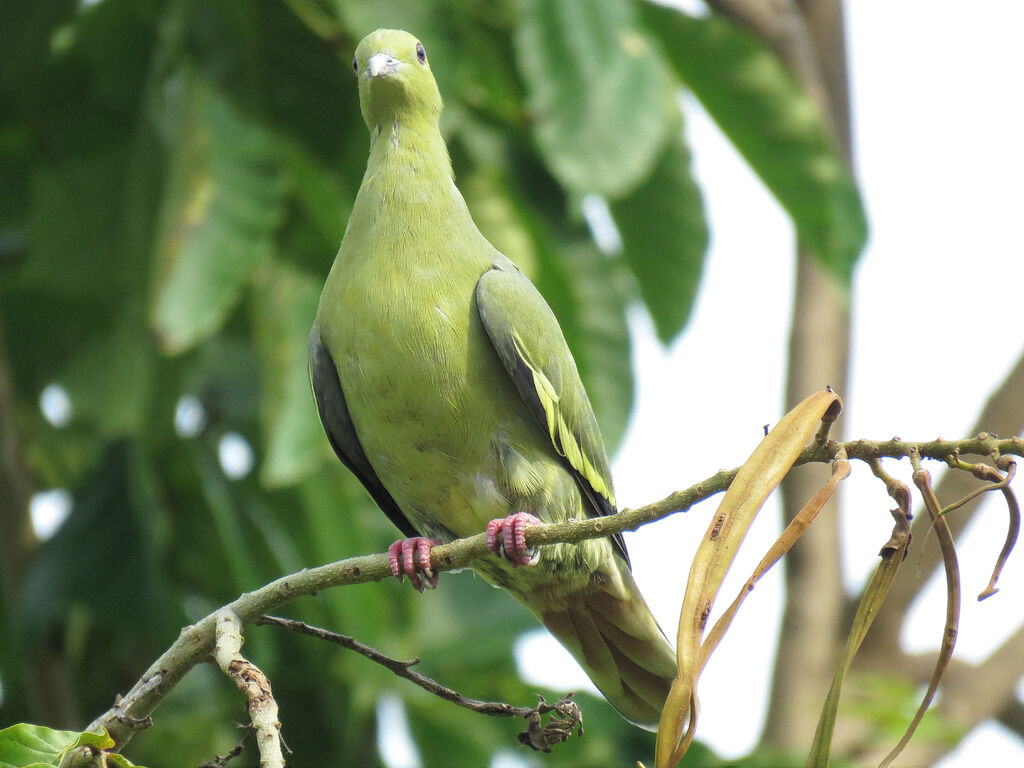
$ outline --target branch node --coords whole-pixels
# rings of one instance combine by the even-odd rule
[[[213,656],[221,670],[231,678],[247,700],[247,707],[256,736],[261,768],[284,768],[281,733],[281,725],[278,719],[278,706],[273,696],[270,681],[258,667],[239,653],[243,640],[241,633],[241,621],[235,612],[227,608],[222,608],[215,614],[215,644]]]
[[[535,751],[551,752],[551,746],[568,740],[575,730],[581,738],[583,734],[583,724],[582,712],[573,698],[573,691],[552,705],[547,704],[543,696],[538,694],[539,704],[526,715],[528,723],[526,730],[517,735],[520,743],[529,747]],[[546,726],[542,721],[542,715],[551,713]]]

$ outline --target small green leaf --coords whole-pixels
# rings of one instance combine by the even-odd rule
[[[866,217],[854,180],[829,137],[817,108],[786,68],[771,51],[729,23],[713,15],[699,18],[643,1],[638,6],[648,29],[661,43],[666,58],[791,217],[800,237],[839,280],[846,284],[867,237]]]
[[[632,5],[624,0],[562,0],[558,2],[532,0],[522,3],[515,38],[518,62],[526,88],[538,148],[552,174],[574,192],[600,194],[612,199],[627,193],[646,177],[666,139],[672,122],[665,95],[669,82],[668,74],[657,54],[636,27]]]
[[[106,751],[114,747],[114,742],[105,731],[94,733],[55,730],[34,724],[22,723],[0,730],[0,768],[41,768],[60,765],[77,766],[100,765],[98,754],[102,752],[107,765],[113,765],[119,768],[133,768],[132,763],[119,754]],[[81,755],[72,755],[73,750],[87,748]]]
[[[170,185],[162,213],[162,225],[156,248],[157,268],[150,319],[168,352],[181,352],[218,329],[238,299],[253,270],[273,252],[273,236],[283,217],[284,186],[274,136],[234,108],[225,98],[200,79],[187,79],[186,114],[177,136]]]
[[[659,338],[666,343],[682,330],[690,316],[700,279],[708,242],[708,233],[700,191],[690,172],[690,152],[680,131],[668,144],[650,176],[632,194],[611,203],[611,212],[622,239],[624,259],[636,278],[641,296],[653,320]]]
[[[285,265],[269,264],[260,272],[255,300],[255,338],[263,365],[264,395],[261,415],[265,439],[265,455],[261,472],[261,480],[269,486],[291,484],[305,476],[321,462],[325,437],[316,416],[307,369],[307,351],[309,330],[315,317],[321,285],[311,277]]]

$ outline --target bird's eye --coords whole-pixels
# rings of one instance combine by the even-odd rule
[[[426,53],[424,48],[421,43],[417,42],[416,47],[416,54],[418,61],[422,64],[426,64]]]
[[[359,69],[358,62],[356,58],[353,58],[352,63],[353,70],[355,74],[358,74]]]

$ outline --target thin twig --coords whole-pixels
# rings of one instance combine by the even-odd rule
[[[957,456],[951,456],[947,461],[950,467],[971,473],[978,479],[988,481],[987,485],[974,489],[958,500],[946,506],[941,510],[941,514],[944,516],[968,503],[982,494],[1005,487],[1011,482],[1015,474],[1015,467],[1005,475],[1000,475],[998,471],[986,464],[979,463],[975,464],[965,462]]]
[[[898,743],[879,764],[879,768],[887,768],[905,747],[916,730],[936,693],[939,683],[953,652],[957,636],[960,610],[960,592],[959,569],[953,538],[945,519],[941,516],[941,509],[932,487],[930,474],[921,467],[920,455],[912,451],[909,457],[914,468],[913,481],[920,492],[937,536],[945,567],[947,594],[946,620],[939,652],[928,688],[914,717]]]
[[[251,724],[241,726],[244,730],[244,734],[241,740],[229,752],[222,756],[218,755],[211,761],[204,762],[197,768],[224,768],[231,760],[240,755],[253,731]]]
[[[261,616],[256,620],[255,625],[280,627],[329,642],[357,653],[389,670],[398,677],[413,683],[429,693],[456,705],[484,715],[496,717],[517,717],[527,719],[529,728],[519,735],[519,740],[533,749],[548,752],[551,745],[564,741],[575,729],[582,736],[582,714],[571,692],[551,706],[539,695],[539,703],[532,707],[517,707],[504,702],[486,701],[467,697],[431,678],[410,669],[421,661],[417,658],[405,661],[393,658],[349,636],[337,633],[299,621],[270,616]],[[541,716],[551,713],[547,726],[542,723]]]
[[[332,643],[357,653],[384,667],[400,678],[410,681],[424,690],[447,701],[479,713],[496,717],[527,717],[536,711],[536,707],[516,707],[503,702],[485,701],[466,697],[456,691],[441,684],[435,680],[410,669],[421,662],[418,658],[405,661],[390,657],[376,649],[348,636],[310,625],[305,622],[264,615],[255,620],[256,625],[275,626],[287,629]]]
[[[1013,491],[1009,486],[1016,474],[1016,462],[1009,457],[999,457],[998,462],[1005,472],[1002,476],[997,469],[986,464],[965,462],[957,456],[952,456],[947,459],[947,463],[951,468],[969,472],[980,480],[987,481],[986,485],[972,490],[961,498],[941,509],[940,515],[944,517],[981,495],[996,490],[1002,492],[1007,505],[1009,516],[1008,531],[988,584],[977,597],[979,602],[991,597],[998,592],[997,581],[1015,545],[1020,529],[1020,513],[1019,504]]]
[[[989,597],[998,591],[995,585],[1016,543],[1021,528],[1021,516],[1019,503],[1013,490],[1008,484],[1016,472],[1016,462],[1007,457],[1001,457],[999,464],[1006,469],[1006,483],[1001,489],[1008,507],[1009,519],[1007,534],[1002,548],[998,556],[988,585],[978,596],[979,601]]]

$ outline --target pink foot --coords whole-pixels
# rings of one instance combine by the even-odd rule
[[[393,575],[401,582],[404,576],[408,576],[411,584],[417,591],[422,592],[425,587],[432,589],[436,587],[438,583],[439,574],[433,572],[430,554],[430,547],[442,544],[439,538],[414,537],[396,541],[387,548],[390,568]]]
[[[543,523],[540,519],[531,514],[523,512],[518,512],[505,518],[494,519],[489,522],[486,529],[486,545],[488,549],[507,559],[515,566],[528,566],[536,564],[539,554],[536,549],[528,550],[525,541],[525,531],[528,525]]]

